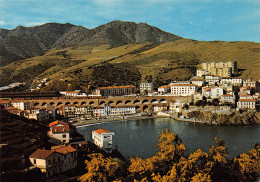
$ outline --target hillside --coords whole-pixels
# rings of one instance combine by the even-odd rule
[[[194,76],[197,68],[201,62],[238,61],[239,76],[246,78],[260,78],[260,43],[246,42],[200,41],[184,39],[169,33],[164,32],[155,27],[150,26],[144,23],[137,24],[132,22],[114,21],[93,29],[88,29],[78,26],[74,26],[60,37],[44,55],[18,61],[9,64],[0,68],[1,79],[0,84],[2,86],[12,82],[26,82],[29,87],[34,80],[39,80],[46,77],[50,78],[50,84],[42,90],[69,89],[81,89],[88,91],[97,87],[103,82],[105,86],[123,84],[132,84],[137,85],[143,80],[149,80],[154,82],[156,86],[168,83],[174,80],[184,80]],[[111,78],[105,79],[98,75],[107,76]],[[111,72],[118,74],[118,77],[111,75]],[[2,31],[1,35],[5,35],[7,33]],[[127,76],[120,77],[125,73]]]
[[[1,174],[8,173],[13,170],[25,169],[29,165],[29,161],[25,161],[25,163],[22,163],[23,158],[27,159],[29,155],[37,149],[41,147],[45,147],[48,142],[47,131],[48,129],[47,124],[34,120],[30,120],[26,118],[11,114],[2,108],[0,108],[0,144],[8,144],[5,146],[3,146],[0,155],[1,160],[0,165],[0,170]]]

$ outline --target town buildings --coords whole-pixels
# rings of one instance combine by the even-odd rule
[[[24,116],[27,117],[29,119],[34,119],[40,121],[45,121],[49,120],[50,116],[48,111],[45,109],[32,109],[28,111],[29,113]]]
[[[165,85],[158,88],[158,93],[162,94],[166,94],[166,93],[170,92],[171,88],[171,86],[169,85]]]
[[[63,107],[64,113],[63,113],[66,118],[76,117],[83,116],[89,116],[93,115],[93,108],[88,106],[78,106],[72,105],[68,105]]]
[[[102,129],[98,129],[94,131],[92,131],[92,137],[94,144],[106,151],[106,152],[111,153],[114,148],[115,150],[114,135],[115,135],[114,132],[110,132],[109,130]]]
[[[15,100],[10,103],[14,106],[12,107],[14,107],[21,110],[30,110],[30,102],[18,101],[19,100],[15,101]]]
[[[227,62],[213,62],[203,63],[201,64],[202,70],[204,70],[210,72],[211,75],[217,75],[223,77],[229,77],[233,74],[237,72],[237,62],[233,61],[229,61]]]
[[[115,107],[105,106],[104,108],[100,109],[94,109],[94,116],[116,116],[132,114],[136,113],[136,108],[134,107]]]
[[[105,96],[114,96],[127,95],[134,94],[136,90],[136,87],[132,85],[128,85],[124,86],[119,86],[105,87],[101,87],[96,90],[96,94],[98,95]]]

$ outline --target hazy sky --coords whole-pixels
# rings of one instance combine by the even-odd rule
[[[87,28],[92,28],[109,22],[114,20],[131,21],[138,23],[144,22],[168,32],[187,38],[201,40],[248,41],[260,42],[260,0],[0,0],[0,28],[12,29],[19,25],[26,26],[31,26],[40,25],[48,22],[67,23],[84,26]]]

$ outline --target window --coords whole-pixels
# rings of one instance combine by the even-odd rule
[[[62,134],[64,135],[61,137],[66,138],[66,134]]]
[[[36,164],[36,159],[34,159],[34,164]]]
[[[51,160],[48,160],[48,163],[51,164]]]

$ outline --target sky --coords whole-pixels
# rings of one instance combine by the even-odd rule
[[[26,26],[32,26],[39,25],[50,22],[63,23],[70,23],[76,25],[80,25],[90,29],[94,28],[100,25],[105,24],[114,20],[130,21],[138,23],[143,22],[179,36],[190,39],[210,41],[218,40],[225,41],[251,41],[260,43],[260,0],[0,0],[0,28],[13,29],[19,25]]]

